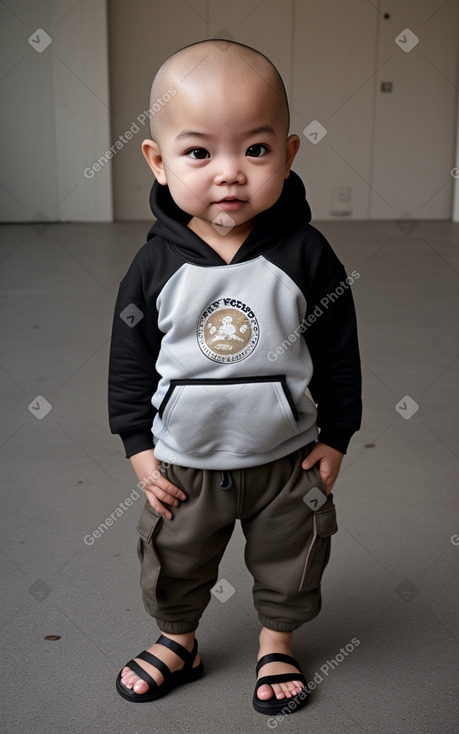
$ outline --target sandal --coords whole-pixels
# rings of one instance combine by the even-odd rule
[[[280,713],[284,714],[293,713],[304,707],[308,700],[310,693],[307,687],[307,683],[299,665],[295,659],[288,655],[280,653],[273,653],[262,656],[256,666],[256,675],[265,664],[272,662],[282,662],[290,664],[298,669],[300,674],[290,673],[264,676],[257,681],[252,701],[253,706],[256,711],[263,714],[274,716]],[[258,689],[263,685],[290,681],[293,680],[298,680],[304,683],[304,687],[299,693],[292,697],[288,698],[278,699],[274,698],[264,701],[258,698],[257,693]]]
[[[156,644],[160,644],[170,649],[184,661],[183,667],[175,672],[171,672],[167,665],[157,657],[145,650],[135,657],[147,662],[159,670],[165,679],[158,685],[149,674],[132,658],[124,667],[128,667],[137,675],[149,685],[149,690],[143,694],[139,694],[128,688],[121,683],[121,670],[116,680],[116,688],[119,694],[127,700],[135,702],[148,702],[156,700],[166,695],[177,686],[197,680],[201,677],[203,670],[202,661],[194,669],[192,666],[197,654],[198,644],[195,639],[192,651],[188,652],[185,647],[165,636],[161,635],[158,639]]]

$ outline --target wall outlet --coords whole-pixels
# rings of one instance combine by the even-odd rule
[[[337,186],[332,189],[332,205],[330,213],[331,216],[342,217],[352,216],[351,200],[352,196],[352,190],[350,186]]]

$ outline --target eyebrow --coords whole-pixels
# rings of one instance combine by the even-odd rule
[[[213,135],[196,131],[185,129],[178,134],[175,139],[178,141],[191,137],[206,138],[210,138],[214,137]],[[275,131],[272,126],[268,125],[263,125],[247,132],[246,135],[248,137],[255,135],[262,134],[267,134],[274,135]]]

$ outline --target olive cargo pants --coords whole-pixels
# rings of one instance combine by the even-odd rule
[[[253,594],[254,605],[262,625],[277,631],[292,631],[317,615],[321,606],[320,581],[330,554],[331,535],[337,531],[335,506],[331,494],[325,499],[325,487],[316,468],[305,471],[300,464],[310,450],[310,446],[270,463],[247,469],[225,472],[187,468],[174,465],[162,465],[161,470],[168,480],[182,489],[188,498],[177,508],[171,508],[173,519],[167,520],[158,515],[147,502],[142,512],[138,526],[138,553],[141,564],[141,586],[146,610],[155,618],[160,629],[168,634],[181,634],[195,630],[202,614],[210,599],[210,591],[217,581],[219,564],[232,533],[236,519],[240,519],[246,540],[245,555],[246,564],[254,579]],[[303,498],[314,486],[318,501],[308,505]]]

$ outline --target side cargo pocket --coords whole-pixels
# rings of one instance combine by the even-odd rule
[[[322,576],[330,556],[331,536],[337,532],[336,508],[333,502],[332,495],[329,495],[325,504],[320,507],[317,511],[313,513],[312,534],[307,544],[303,570],[298,590],[298,592],[305,592],[314,590],[320,586]]]
[[[141,565],[140,584],[144,595],[153,603],[157,604],[157,583],[160,571],[160,562],[155,548],[154,541],[162,525],[163,518],[154,511],[147,500],[142,511],[137,527],[137,531],[139,536],[137,546],[137,552]]]

